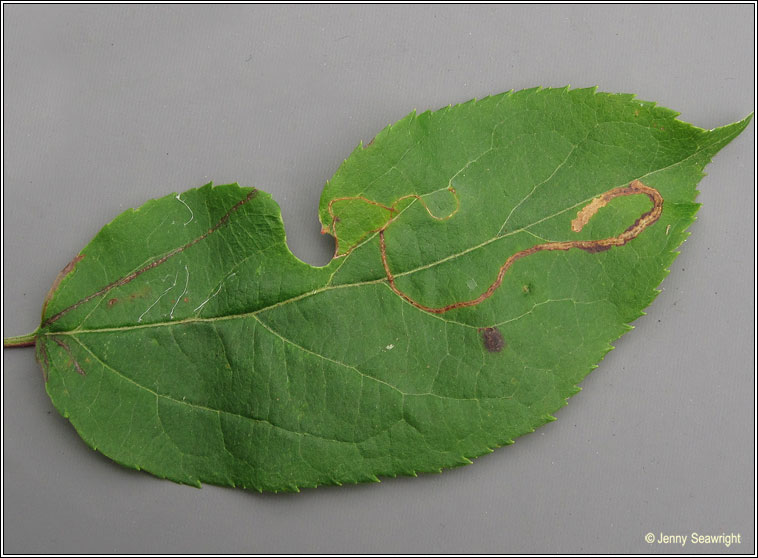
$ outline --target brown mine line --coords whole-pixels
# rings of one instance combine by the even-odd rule
[[[227,223],[233,213],[237,211],[240,207],[255,197],[258,193],[258,189],[252,189],[245,198],[239,201],[227,211],[227,212],[216,224],[200,236],[173,250],[142,268],[107,285],[70,306],[62,310],[42,323],[42,327],[45,327],[56,321],[69,312],[106,293],[114,288],[122,286],[132,281],[142,274],[161,265],[172,257],[184,251],[203,240],[215,232]],[[70,263],[74,264],[85,256],[81,255]]]
[[[58,274],[53,282],[44,299],[42,309],[42,316],[44,316],[46,311],[47,305],[63,279],[70,273],[73,271],[77,263],[82,260],[85,256],[84,254],[79,254],[72,259]]]
[[[407,199],[417,199],[433,220],[442,221],[452,218],[460,209],[460,200],[455,189],[451,186],[448,186],[447,190],[452,193],[456,203],[455,209],[447,215],[440,217],[433,214],[425,201],[420,195],[414,194],[409,194],[401,197],[394,201],[392,205],[388,206],[361,196],[350,196],[331,199],[328,205],[328,211],[331,218],[331,222],[330,227],[322,229],[322,234],[329,233],[335,238],[335,249],[334,258],[347,256],[356,247],[360,244],[362,240],[371,234],[377,233],[381,233],[396,219],[398,212],[397,205]],[[391,216],[381,227],[366,232],[356,241],[352,245],[345,254],[339,255],[339,238],[337,233],[336,226],[341,220],[335,213],[333,207],[334,202],[359,201],[379,207],[389,212]]]
[[[501,267],[496,279],[485,292],[475,299],[456,302],[440,307],[430,307],[416,301],[397,287],[388,263],[385,236],[385,227],[379,230],[379,238],[381,259],[390,288],[399,296],[415,307],[430,313],[441,314],[456,309],[478,305],[491,296],[499,288],[507,271],[518,260],[535,253],[545,251],[565,251],[575,248],[591,253],[598,253],[616,246],[622,246],[639,235],[642,231],[656,222],[662,213],[663,199],[658,190],[647,186],[638,180],[634,180],[629,185],[612,189],[600,195],[579,211],[571,226],[573,232],[580,232],[589,219],[611,200],[617,197],[639,194],[645,194],[653,202],[653,207],[637,219],[634,223],[618,236],[595,240],[548,242],[530,247],[511,255]]]
[[[48,380],[48,375],[49,361],[47,351],[45,347],[44,342],[43,342],[38,345],[37,350],[35,354],[35,358],[40,365],[43,373],[43,379],[46,384]],[[42,358],[40,359],[40,354]]]
[[[48,369],[49,371],[49,359],[47,351],[43,344],[41,350],[43,357],[43,364],[42,368],[43,374],[43,379],[46,384],[49,377]]]
[[[57,344],[65,350],[72,362],[77,372],[82,376],[86,376],[85,371],[81,367],[76,359],[73,355],[71,350],[66,343],[54,336],[50,338]]]

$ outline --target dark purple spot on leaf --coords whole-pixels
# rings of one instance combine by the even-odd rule
[[[490,352],[500,352],[505,346],[505,341],[500,331],[496,328],[479,328],[478,330],[481,334],[485,348]]]

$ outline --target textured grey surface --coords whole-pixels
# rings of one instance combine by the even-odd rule
[[[734,121],[754,110],[754,5],[514,6],[503,5],[457,6],[42,6],[5,4],[4,15],[3,335],[21,334],[35,329],[44,295],[56,274],[105,223],[130,206],[210,181],[257,186],[272,193],[281,206],[291,248],[300,259],[319,265],[329,260],[332,245],[319,231],[316,209],[322,185],[357,144],[416,107],[420,111],[504,91],[534,86],[598,86],[604,91],[631,92],[682,112],[681,118],[707,129]],[[31,349],[3,351],[4,553],[253,552],[628,552],[754,553],[754,202],[754,128],[754,124],[715,158],[700,186],[703,207],[658,299],[583,384],[584,391],[557,413],[558,420],[469,466],[434,475],[388,480],[382,484],[308,490],[298,495],[261,495],[209,486],[196,490],[123,468],[87,448],[50,403]],[[644,535],[693,533],[740,533],[740,545],[648,545]]]

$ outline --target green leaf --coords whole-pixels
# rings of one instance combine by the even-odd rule
[[[40,328],[34,334],[5,341],[7,346],[35,343],[51,400],[90,446],[120,463],[186,484],[210,483],[273,491],[378,480],[379,476],[413,475],[463,464],[545,424],[561,406],[655,296],[697,210],[695,187],[709,159],[745,128],[750,118],[708,132],[677,120],[675,112],[629,96],[597,93],[593,90],[533,89],[511,92],[402,119],[353,152],[325,187],[318,210],[324,231],[336,237],[335,258],[318,269],[296,259],[288,249],[279,208],[267,193],[234,185],[197,188],[149,202],[109,222],[59,276],[46,299]]]

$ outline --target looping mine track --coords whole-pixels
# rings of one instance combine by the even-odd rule
[[[447,216],[439,217],[433,215],[422,199],[418,195],[403,196],[390,207],[362,197],[336,198],[329,203],[329,212],[332,217],[331,232],[337,239],[336,226],[339,220],[333,211],[333,202],[353,200],[362,201],[387,210],[391,216],[383,226],[371,232],[378,233],[381,259],[390,288],[399,296],[414,306],[429,313],[440,314],[456,309],[478,305],[491,296],[501,286],[504,276],[516,261],[538,252],[578,249],[591,253],[596,253],[624,245],[638,236],[648,227],[654,224],[660,217],[663,205],[663,198],[657,190],[644,184],[638,180],[634,180],[627,185],[612,189],[595,198],[580,210],[571,224],[572,232],[580,232],[591,218],[614,198],[639,194],[644,194],[650,199],[653,205],[651,209],[643,214],[629,227],[619,235],[602,239],[547,242],[529,247],[512,255],[503,263],[495,280],[481,295],[474,299],[454,302],[440,307],[430,307],[419,302],[398,288],[393,274],[389,266],[385,238],[386,231],[398,215],[397,207],[400,201],[410,198],[418,199],[431,217],[437,220],[445,220],[451,218],[458,211],[460,204],[455,191],[452,187],[448,188],[456,200],[456,209]]]

